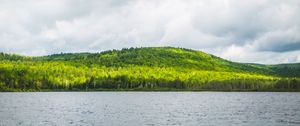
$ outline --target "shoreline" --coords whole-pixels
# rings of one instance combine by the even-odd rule
[[[206,90],[208,89],[199,90],[193,89],[195,90],[189,89],[97,89],[79,90],[52,90],[44,89],[38,90],[34,89],[30,89],[22,90],[24,89],[21,89],[17,90],[6,90],[0,91],[1,92],[300,92],[300,89],[261,89],[243,90],[239,89],[235,90],[221,90],[223,89],[217,90]]]

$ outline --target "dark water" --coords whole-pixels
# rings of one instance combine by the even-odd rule
[[[233,92],[64,92],[52,92],[48,93],[0,93],[0,125],[42,125],[83,125],[124,126],[140,126],[183,125],[188,126],[211,125],[263,125],[276,126],[289,125],[300,126],[300,93],[278,93],[246,92],[243,93]]]

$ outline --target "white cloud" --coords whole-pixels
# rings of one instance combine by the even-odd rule
[[[277,52],[263,51],[259,51],[253,50],[253,48],[251,46],[247,45],[242,47],[240,46],[233,45],[225,48],[220,48],[207,50],[207,52],[220,56],[227,59],[239,62],[252,63],[261,63],[270,64],[283,63],[300,62],[300,50],[284,52]]]
[[[93,0],[89,1],[77,0],[47,0],[39,1],[29,0],[25,1],[7,0],[1,0],[0,5],[0,51],[26,54],[29,55],[42,55],[63,52],[69,52],[88,51],[93,52],[126,47],[155,46],[169,46],[182,47],[203,50],[231,60],[245,62],[270,63],[299,62],[300,38],[300,19],[299,15],[300,9],[300,1],[296,0],[250,0],[246,1],[234,0],[163,0],[131,0],[127,1],[113,0]]]

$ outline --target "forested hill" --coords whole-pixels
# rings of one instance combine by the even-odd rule
[[[115,67],[123,67],[135,65],[141,66],[145,66],[168,67],[174,67],[185,68],[199,70],[219,71],[242,72],[249,72],[265,74],[269,74],[288,77],[300,77],[300,63],[292,64],[267,65],[257,64],[239,63],[233,62],[199,51],[188,49],[183,48],[163,47],[147,47],[145,48],[127,48],[120,50],[112,50],[106,51],[99,53],[67,53],[55,54],[47,56],[35,57],[24,56],[15,54],[10,54],[0,53],[0,60],[19,61],[65,61],[81,63],[87,65],[96,64],[100,66]]]
[[[239,63],[233,62],[199,51],[189,49],[168,47],[148,47],[144,48],[128,48],[120,50],[111,50],[98,53],[67,53],[55,54],[47,56],[33,57],[11,54],[0,53],[0,90],[40,90],[44,89],[55,90],[82,90],[83,87],[85,90],[92,89],[154,89],[175,89],[202,90],[224,90],[257,89],[264,89],[283,88],[294,89],[300,88],[299,80],[300,74],[300,64],[290,64],[270,65]]]

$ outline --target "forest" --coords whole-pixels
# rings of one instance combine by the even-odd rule
[[[232,62],[204,52],[184,48],[164,47],[142,47],[140,48],[125,48],[121,50],[112,50],[95,53],[64,53],[45,56],[26,56],[15,54],[0,53],[0,91],[112,91],[116,90],[125,91],[300,91],[300,63],[271,65]]]

